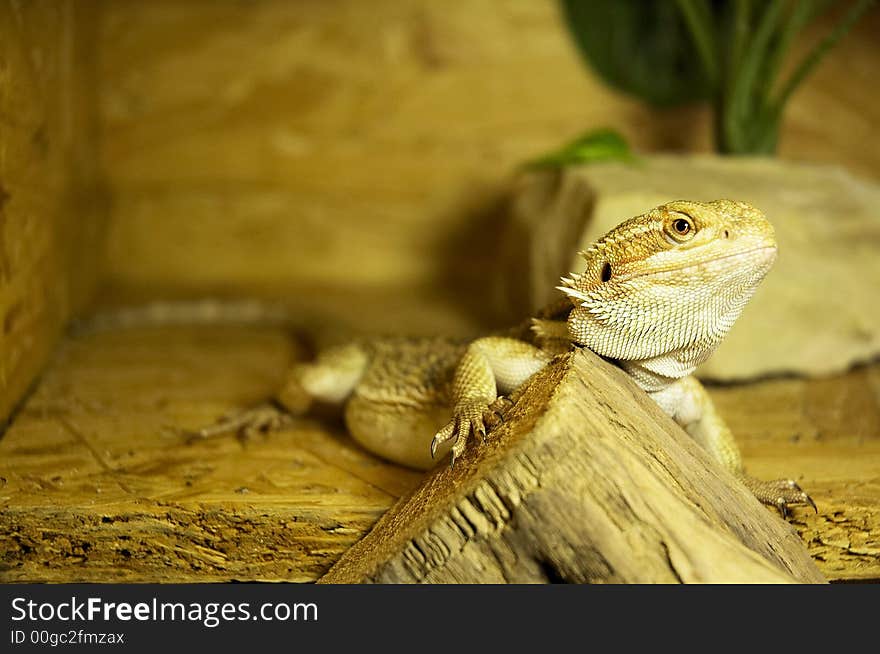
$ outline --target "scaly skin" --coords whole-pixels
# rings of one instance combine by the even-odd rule
[[[345,405],[346,423],[353,437],[367,449],[387,459],[413,467],[428,468],[449,449],[452,463],[463,451],[472,434],[482,438],[503,412],[506,396],[548,363],[554,354],[575,342],[616,363],[722,465],[742,479],[760,501],[775,506],[786,516],[789,504],[815,504],[792,480],[761,482],[745,475],[735,441],[693,372],[721,342],[775,260],[777,249],[773,229],[761,212],[746,203],[722,200],[709,203],[676,201],[621,223],[584,252],[585,270],[563,279],[561,289],[569,300],[532,321],[532,336],[518,334],[487,336],[466,344],[439,339],[393,339],[351,344],[322,353],[315,363],[297,366],[279,400],[290,412],[301,413],[313,398]],[[264,407],[251,415],[251,421],[225,423],[226,429],[266,429],[278,425],[279,412]],[[225,429],[222,424],[203,431],[204,435]]]

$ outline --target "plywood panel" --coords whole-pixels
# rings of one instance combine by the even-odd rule
[[[336,0],[331,2],[189,3],[110,3],[101,36],[103,78],[101,108],[105,131],[101,156],[117,199],[108,259],[110,280],[142,284],[154,279],[167,283],[174,270],[206,287],[269,279],[342,285],[404,283],[416,288],[439,281],[449,261],[469,265],[451,237],[472,227],[493,204],[515,164],[591,126],[616,123],[644,148],[692,144],[691,112],[658,114],[604,87],[584,70],[562,29],[552,2],[458,2],[447,6],[418,0],[370,3]],[[494,233],[478,232],[490,257]],[[176,229],[185,229],[186,240],[172,243]],[[253,238],[264,242],[255,253]]]
[[[332,420],[303,419],[286,431],[245,443],[228,436],[189,444],[179,430],[205,426],[224,413],[261,402],[279,386],[291,361],[302,356],[289,334],[277,329],[223,327],[135,329],[70,339],[0,444],[0,581],[223,581],[228,580],[311,581],[325,571],[421,474],[378,461],[355,444]]]
[[[95,83],[93,45],[94,13],[91,6],[76,7],[73,2],[18,3],[5,1],[0,2],[0,319],[0,420],[5,418],[45,362],[67,316],[89,296],[97,276],[100,229],[100,206],[96,168],[96,127],[95,98],[89,95]]]
[[[880,580],[880,365],[872,364],[844,375],[809,381],[798,378],[780,378],[744,385],[710,387],[710,393],[740,443],[748,473],[761,478],[793,477],[813,496],[819,508],[818,515],[809,510],[796,512],[793,524],[825,574],[832,580]]]
[[[709,112],[689,107],[657,112],[607,87],[581,63],[552,0],[438,3],[425,0],[294,2],[267,0],[255,3],[197,2],[106,3],[100,33],[103,142],[100,155],[116,199],[108,256],[109,281],[116,285],[182,284],[204,289],[305,281],[319,285],[428,285],[449,282],[448,268],[459,268],[456,290],[473,289],[484,270],[470,261],[491,254],[495,234],[486,218],[516,165],[588,128],[616,126],[642,151],[709,149]],[[781,149],[784,157],[837,162],[871,178],[880,175],[880,153],[863,145],[880,138],[880,104],[868,99],[880,84],[880,49],[874,36],[880,27],[880,12],[875,11],[825,61],[813,79],[796,94],[786,120]],[[803,45],[821,35],[826,26],[810,31]],[[461,233],[476,247],[461,248]]]

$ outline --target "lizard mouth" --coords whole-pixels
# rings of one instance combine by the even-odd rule
[[[703,265],[737,257],[741,257],[755,253],[762,252],[774,252],[778,249],[776,245],[767,245],[752,248],[719,256],[707,257],[698,261],[680,265],[671,265],[630,275],[621,281],[626,281],[660,273],[684,271],[696,268]]]

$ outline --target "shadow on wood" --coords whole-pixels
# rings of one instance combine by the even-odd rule
[[[450,583],[609,582],[614,583],[695,582],[820,582],[825,581],[792,528],[753,498],[747,489],[718,465],[619,370],[587,351],[581,350],[561,356],[526,388],[502,426],[480,447],[471,447],[453,469],[442,465],[383,516],[374,529],[348,551],[320,581],[324,583]]]

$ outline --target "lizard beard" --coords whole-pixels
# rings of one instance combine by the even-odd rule
[[[620,362],[638,382],[653,385],[687,376],[708,357],[726,335],[774,262],[776,254],[775,248],[759,248],[739,256],[728,256],[697,265],[639,275],[596,287],[580,296],[568,319],[569,334],[574,341],[605,357]]]

